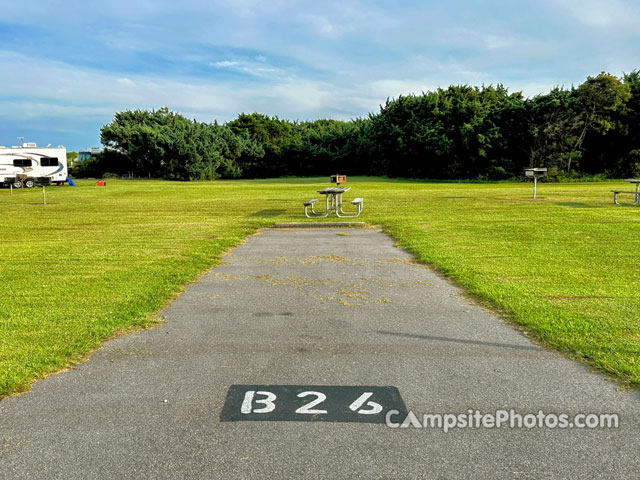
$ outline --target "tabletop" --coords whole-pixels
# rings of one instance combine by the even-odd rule
[[[343,187],[345,188],[337,187],[332,187],[330,188],[326,188],[322,190],[318,191],[318,193],[327,195],[328,194],[339,194],[347,192],[352,187]]]

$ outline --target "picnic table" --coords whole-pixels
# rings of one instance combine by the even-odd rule
[[[335,212],[337,217],[355,217],[359,216],[362,210],[363,202],[363,198],[356,198],[350,202],[352,204],[357,207],[357,211],[353,212],[348,211],[344,211],[342,195],[351,189],[351,187],[330,187],[318,191],[321,195],[325,195],[325,210],[322,212],[316,212],[314,207],[318,200],[314,199],[304,202],[304,206],[305,216],[309,218],[324,218]],[[309,206],[311,209],[311,216],[308,211],[308,210]]]
[[[613,200],[615,204],[619,204],[617,200],[617,196],[621,193],[632,194],[634,195],[634,201],[631,203],[640,206],[640,179],[626,179],[626,181],[632,184],[635,184],[635,191],[627,190],[610,190],[613,194]]]

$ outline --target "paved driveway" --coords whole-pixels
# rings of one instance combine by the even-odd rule
[[[527,338],[495,316],[468,302],[460,291],[398,249],[389,237],[373,229],[285,229],[262,231],[226,256],[228,263],[212,269],[165,310],[166,322],[153,330],[138,332],[110,341],[79,368],[36,383],[30,393],[0,401],[0,478],[299,478],[639,478],[640,466],[640,394],[616,391],[616,385],[580,365],[531,343]],[[512,409],[528,423],[537,412],[567,414],[570,422],[576,414],[619,414],[619,428],[460,428],[416,428],[426,414],[459,414],[468,423],[474,415]],[[408,428],[392,428],[384,424],[387,417],[395,427],[404,421]],[[553,416],[540,421],[553,423]]]

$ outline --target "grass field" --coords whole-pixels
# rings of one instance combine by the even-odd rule
[[[257,229],[279,221],[304,221],[301,202],[313,197],[317,188],[329,186],[325,178],[182,183],[157,181],[108,181],[107,187],[98,189],[92,181],[80,181],[78,187],[50,187],[46,206],[41,205],[41,190],[16,191],[0,190],[0,204],[3,213],[0,226],[0,396],[27,390],[31,382],[76,362],[116,332],[152,324],[156,312],[186,284],[218,261],[220,254]],[[610,189],[629,189],[628,183],[541,184],[536,201],[531,200],[532,185],[524,183],[475,184],[397,181],[361,177],[349,182],[354,195],[366,198],[361,220],[381,226],[421,261],[433,265],[481,299],[494,306],[545,343],[639,388],[640,384],[640,207],[612,205]]]

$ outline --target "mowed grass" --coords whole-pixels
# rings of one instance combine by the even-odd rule
[[[330,185],[324,178],[181,183],[158,181],[111,181],[102,189],[90,181],[80,181],[78,187],[52,187],[47,190],[47,206],[41,204],[41,190],[0,191],[0,269],[0,396],[25,391],[33,380],[72,365],[117,332],[154,324],[156,314],[182,287],[220,260],[220,255],[259,228],[287,221],[305,221],[301,202],[317,196],[316,190]],[[358,195],[365,198],[362,220],[382,227],[423,262],[431,264],[520,325],[543,342],[630,384],[640,388],[640,207],[612,205],[610,189],[629,189],[628,183],[540,184],[537,201],[531,200],[531,183],[474,184],[397,181],[373,178],[353,178],[347,200]]]

